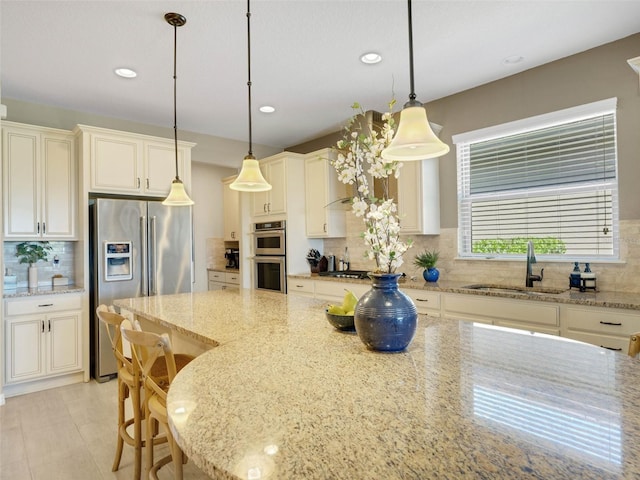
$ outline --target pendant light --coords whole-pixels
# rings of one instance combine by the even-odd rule
[[[247,11],[246,15],[247,19],[248,75],[248,79],[247,83],[248,89],[248,110],[249,142],[249,149],[248,153],[244,158],[241,171],[235,181],[228,186],[233,190],[251,192],[258,192],[271,190],[272,186],[267,182],[261,173],[259,163],[254,156],[252,152],[252,114],[251,91],[251,58],[250,25],[250,0],[247,0]]]
[[[174,135],[175,157],[175,165],[176,175],[171,185],[171,189],[169,194],[162,204],[169,206],[187,206],[195,204],[187,194],[183,183],[179,177],[178,168],[178,150],[177,127],[176,85],[177,33],[177,27],[183,26],[186,22],[186,18],[180,14],[176,13],[167,13],[164,17],[167,22],[174,27],[174,72],[173,76],[174,82]]]
[[[428,121],[426,111],[422,103],[416,100],[414,84],[413,45],[411,0],[408,0],[409,55],[410,59],[410,90],[409,101],[404,105],[400,115],[400,119],[396,134],[389,146],[381,152],[382,157],[388,160],[405,161],[420,160],[442,156],[449,152],[449,146],[442,142],[433,132]]]

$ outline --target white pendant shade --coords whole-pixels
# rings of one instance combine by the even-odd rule
[[[187,194],[183,182],[179,178],[175,178],[172,183],[170,192],[166,199],[162,203],[163,205],[170,206],[189,206],[194,204],[194,203]]]
[[[229,187],[233,190],[251,192],[258,192],[271,190],[272,186],[266,181],[261,172],[258,161],[252,155],[248,155],[244,158],[241,171],[235,181],[231,183]]]
[[[441,156],[449,152],[449,146],[441,141],[432,130],[428,121],[425,108],[422,106],[410,106],[404,108],[401,112],[398,128],[395,136],[389,146],[381,152],[382,157],[387,160],[404,161],[415,161],[437,157]]]

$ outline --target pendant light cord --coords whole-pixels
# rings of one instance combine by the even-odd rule
[[[178,148],[177,125],[177,59],[177,23],[173,22],[174,30],[174,70],[173,74],[174,86],[173,98],[174,108],[174,135],[175,157],[175,162],[176,180],[180,179],[179,178],[178,169]]]
[[[409,44],[410,75],[410,92],[409,96],[410,102],[414,102],[416,98],[415,88],[414,83],[414,70],[413,47],[413,41],[412,18],[412,4],[411,0],[408,0],[408,22]]]
[[[247,83],[248,91],[248,119],[249,141],[249,149],[248,154],[253,157],[252,146],[252,104],[251,85],[252,87],[251,78],[251,48],[250,25],[250,19],[251,15],[250,10],[250,0],[247,0],[247,51],[248,52],[247,59],[247,63],[248,79]]]

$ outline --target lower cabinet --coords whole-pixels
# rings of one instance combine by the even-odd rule
[[[635,313],[631,310],[565,305],[562,309],[563,336],[595,345],[611,350],[627,353],[630,335],[640,331],[640,313]]]
[[[42,296],[27,300],[5,300],[5,384],[11,384],[80,371],[83,369],[82,360],[82,325],[81,300],[79,296],[72,298],[62,298],[66,295]]]
[[[560,335],[560,320],[559,305],[554,303],[536,302],[515,299],[488,297],[478,295],[446,294],[443,298],[443,307],[444,317],[453,319],[484,323],[555,335]]]
[[[440,317],[441,301],[441,294],[438,292],[414,289],[400,289],[412,299],[417,309],[419,314],[425,314],[434,317]]]
[[[237,272],[233,272],[211,271],[211,269],[208,273],[208,290],[236,289],[237,290],[239,289],[240,279],[240,274]]]

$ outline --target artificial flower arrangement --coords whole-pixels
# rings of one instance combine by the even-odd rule
[[[397,206],[393,198],[389,198],[389,178],[393,176],[398,179],[402,163],[383,159],[381,153],[393,140],[395,123],[392,112],[395,100],[389,102],[389,111],[382,115],[382,126],[369,128],[368,126],[363,128],[360,121],[365,112],[357,102],[352,105],[352,109],[357,112],[345,126],[343,138],[338,141],[334,149],[337,153],[336,158],[330,160],[341,182],[354,186],[355,195],[352,199],[352,211],[358,217],[362,217],[366,228],[362,234],[367,249],[365,254],[371,260],[375,260],[377,265],[377,273],[392,273],[403,264],[403,255],[411,245],[411,241],[400,241],[400,227]],[[368,173],[373,178],[381,179],[382,187],[382,198],[375,198],[366,175]]]

